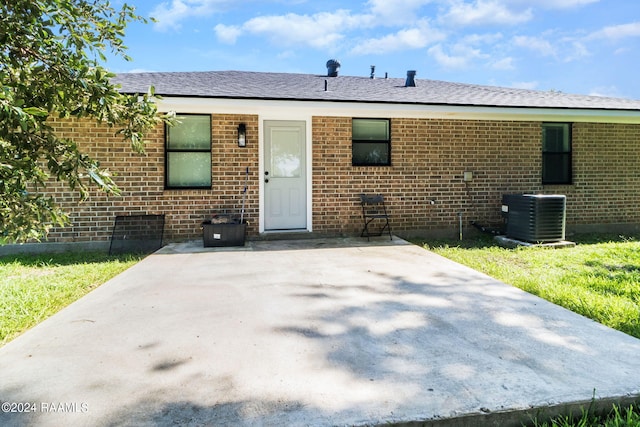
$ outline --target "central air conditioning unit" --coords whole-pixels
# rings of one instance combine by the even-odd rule
[[[502,202],[502,214],[506,221],[506,237],[533,243],[556,242],[565,240],[566,206],[566,195],[543,195],[523,194],[521,195],[503,195]]]

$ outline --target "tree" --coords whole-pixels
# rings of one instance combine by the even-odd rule
[[[50,123],[52,117],[90,119],[108,123],[118,135],[131,142],[132,149],[142,153],[144,146],[144,134],[160,122],[170,118],[158,116],[152,89],[142,96],[121,94],[110,80],[115,76],[99,64],[106,62],[106,51],[129,60],[123,40],[127,24],[147,21],[136,14],[134,8],[126,4],[116,11],[107,0],[1,0],[0,13],[0,196],[0,241],[20,241],[43,238],[52,226],[63,226],[70,220],[52,198],[40,192],[51,177],[63,182],[86,199],[93,184],[111,195],[119,192],[108,171],[101,168],[99,162],[82,152],[76,142],[56,134]]]

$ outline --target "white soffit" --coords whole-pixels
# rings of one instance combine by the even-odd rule
[[[269,100],[174,97],[164,97],[158,102],[160,111],[174,111],[178,113],[233,114],[256,114],[263,115],[270,114],[298,116],[303,115],[313,116],[346,117],[413,118],[434,119],[483,120],[522,121],[590,122],[640,124],[640,111],[636,110],[573,109],[555,108],[502,107],[441,105],[341,102]]]

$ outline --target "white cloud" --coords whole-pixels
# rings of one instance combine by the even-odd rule
[[[146,73],[155,72],[156,70],[147,69],[143,68],[134,68],[123,72],[128,73]]]
[[[502,45],[500,42],[504,37],[502,33],[474,34],[465,35],[459,42],[454,45],[454,52],[467,52],[466,56],[469,60],[477,58],[483,59],[487,59],[486,65],[490,68],[496,70],[512,70],[515,68],[514,63],[514,58],[510,57],[505,57],[502,51]],[[480,48],[490,51],[491,55],[481,53]]]
[[[564,62],[569,62],[583,58],[591,55],[588,49],[582,42],[578,41],[571,42],[571,48],[564,58]]]
[[[552,32],[543,36],[519,36],[513,37],[512,42],[514,46],[534,52],[545,57],[550,57],[562,62],[567,63],[582,59],[591,55],[591,53],[583,41],[574,37],[556,37]],[[550,37],[554,42],[549,41]]]
[[[395,0],[391,1],[387,0],[369,0],[366,4],[370,6],[372,14],[376,16],[383,25],[404,25],[416,18],[418,10],[425,5],[433,2],[433,0]]]
[[[534,0],[536,1],[528,0],[506,0],[510,3],[515,4],[520,4],[528,6],[532,5],[533,2],[535,6],[550,9],[564,9],[575,8],[583,6],[590,4],[599,2],[601,0]]]
[[[609,97],[622,97],[620,91],[614,84],[610,86],[602,86],[594,88],[588,94],[592,96]]]
[[[440,17],[443,23],[462,26],[481,25],[514,25],[531,20],[533,16],[531,7],[521,12],[513,12],[508,9],[504,3],[498,0],[475,0],[470,3],[460,0],[452,0],[448,12]]]
[[[472,45],[483,44],[494,44],[503,38],[503,35],[500,33],[488,33],[486,34],[470,34],[464,37],[465,43],[474,44]]]
[[[222,24],[217,24],[214,28],[217,38],[222,42],[228,44],[235,44],[236,40],[242,33],[242,29],[237,26],[229,26]]]
[[[584,6],[590,4],[599,2],[601,0],[543,0],[542,3],[551,8],[570,8]]]
[[[442,45],[438,44],[429,49],[428,52],[434,59],[437,63],[445,68],[456,69],[467,68],[474,59],[485,59],[489,56],[482,53],[479,49],[475,49],[468,45],[460,44],[454,45],[451,50],[451,54],[446,53]]]
[[[426,20],[421,22],[419,26],[414,28],[403,29],[395,33],[386,35],[382,37],[369,39],[358,44],[352,49],[352,53],[357,54],[383,54],[401,50],[418,49],[423,48],[436,41],[444,39],[445,35],[440,31],[431,27]]]
[[[630,37],[640,37],[640,21],[636,22],[606,27],[589,35],[586,39],[607,39],[616,41],[617,40]]]
[[[355,54],[382,53],[396,50],[424,48],[435,41],[443,39],[445,35],[440,31],[431,27],[427,19],[417,19],[418,10],[423,6],[437,0],[399,0],[392,2],[385,0],[369,0],[366,4],[367,8],[361,13],[354,13],[344,9],[307,15],[291,13],[279,15],[260,16],[250,19],[240,26],[241,30],[221,24],[215,28],[216,33],[221,41],[232,43],[243,33],[247,33],[266,37],[274,44],[285,46],[309,46],[321,49],[334,48],[355,30],[375,28],[381,26],[400,26],[396,32],[362,41],[350,50]]]
[[[442,45],[438,44],[430,48],[428,52],[434,59],[437,63],[447,68],[459,68],[465,66],[465,59],[460,57],[454,57],[449,55],[444,52]]]
[[[288,50],[278,53],[276,57],[279,59],[284,59],[295,58],[296,56],[295,52],[291,50]]]
[[[516,82],[512,83],[511,87],[519,89],[524,89],[533,90],[537,89],[539,85],[539,81],[531,81],[527,82]]]
[[[457,57],[446,54],[443,49],[441,45],[438,44],[429,49],[429,53],[436,61],[439,64],[446,68],[463,68],[466,64],[466,59],[462,57]]]
[[[164,31],[171,29],[177,29],[181,27],[181,21],[187,18],[195,16],[205,16],[225,10],[225,6],[234,3],[229,0],[171,0],[171,2],[164,2],[159,4],[152,10],[151,15],[158,21],[153,25],[157,30]]]
[[[544,56],[556,56],[557,52],[555,47],[548,41],[544,39],[539,37],[525,36],[517,36],[513,38],[513,42],[516,46],[528,49],[539,53]]]
[[[490,66],[492,69],[501,70],[511,70],[515,69],[515,67],[513,63],[513,58],[511,57],[508,57],[497,60],[491,63]]]
[[[268,36],[275,44],[288,45],[295,45],[300,44],[320,48],[330,47],[345,37],[345,32],[354,28],[368,26],[372,17],[368,15],[353,15],[347,10],[339,10],[331,13],[325,12],[312,15],[301,15],[290,13],[286,15],[279,15],[256,17],[244,23],[242,28],[250,33]]]

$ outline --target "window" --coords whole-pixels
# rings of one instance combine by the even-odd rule
[[[387,166],[391,164],[390,147],[390,125],[388,119],[352,119],[352,166]]]
[[[571,131],[571,125],[567,123],[544,123],[542,127],[542,184],[572,184]]]
[[[166,147],[165,188],[211,188],[211,117],[207,115],[182,115],[177,117],[178,122],[173,126],[167,126],[165,131]]]

